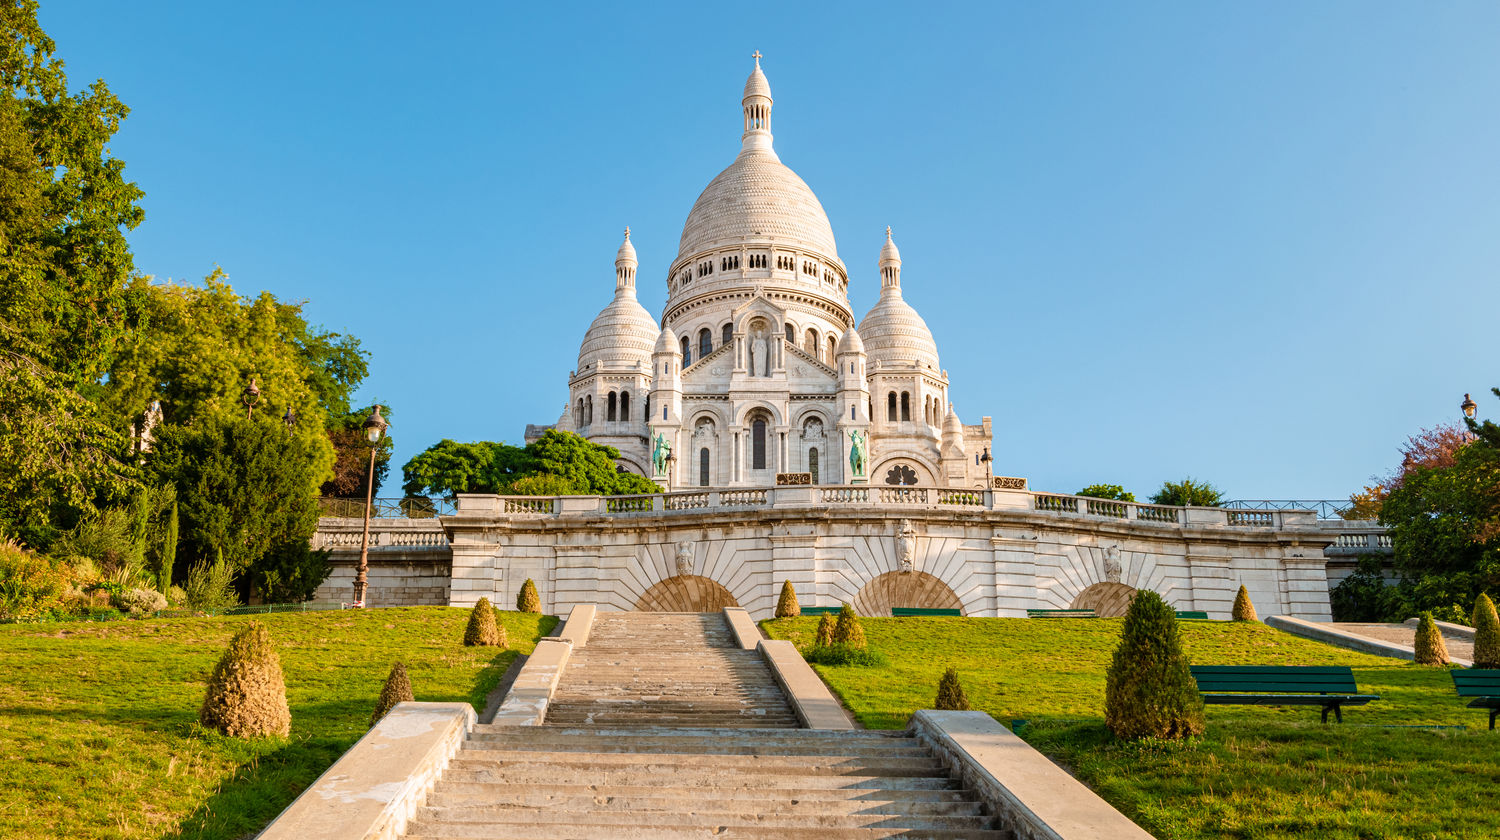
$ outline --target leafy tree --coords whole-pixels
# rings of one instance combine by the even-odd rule
[[[333,477],[324,483],[319,491],[322,496],[362,498],[367,491],[371,446],[364,425],[374,406],[345,413],[329,421],[328,436],[334,450]],[[374,494],[378,495],[387,477],[394,446],[391,435],[387,433],[372,447],[376,450],[375,467]],[[391,418],[387,407],[382,403],[382,414],[388,422]]]
[[[1121,639],[1107,673],[1106,696],[1106,725],[1119,738],[1147,738],[1176,739],[1203,733],[1205,726],[1204,705],[1181,645],[1179,626],[1172,607],[1151,590],[1140,590],[1132,599],[1121,629]]]
[[[1445,469],[1456,464],[1458,451],[1470,440],[1467,430],[1459,424],[1444,424],[1423,430],[1411,437],[1400,447],[1402,457],[1398,467],[1383,477],[1376,477],[1376,483],[1350,495],[1351,507],[1339,515],[1346,520],[1378,520],[1384,503],[1390,494],[1401,487],[1409,476],[1421,469]]]
[[[315,557],[301,552],[316,528],[319,508],[309,488],[316,486],[314,474],[319,453],[312,451],[308,437],[288,433],[279,420],[268,417],[208,416],[188,426],[170,425],[161,428],[145,468],[155,481],[175,485],[181,523],[178,557],[180,563],[225,561],[242,576],[242,592],[254,585],[273,590],[284,586],[302,592],[321,583]]]
[[[616,469],[617,449],[593,443],[573,433],[549,430],[539,439],[522,448],[494,442],[460,443],[445,439],[411,459],[404,467],[404,491],[408,496],[437,495],[451,496],[458,493],[494,493],[524,495],[617,495],[660,492],[656,484],[643,477]]]
[[[1136,502],[1134,494],[1124,490],[1121,485],[1101,484],[1095,484],[1084,488],[1076,492],[1075,495],[1096,498],[1130,502]]]
[[[1190,477],[1180,482],[1164,482],[1162,488],[1149,499],[1152,504],[1180,506],[1219,507],[1224,501],[1222,492],[1206,482],[1198,482]]]
[[[1397,588],[1387,583],[1384,573],[1384,564],[1381,557],[1365,555],[1358,559],[1355,570],[1330,591],[1330,601],[1334,620],[1340,622],[1384,622],[1403,613]]]

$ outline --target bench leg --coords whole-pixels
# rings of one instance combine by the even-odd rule
[[[1493,731],[1495,728],[1497,714],[1500,714],[1500,708],[1493,708],[1490,710],[1489,721],[1489,729]]]
[[[1328,713],[1331,711],[1335,714],[1336,722],[1342,724],[1341,708],[1341,704],[1331,704],[1323,707],[1322,709],[1321,722],[1327,724]]]

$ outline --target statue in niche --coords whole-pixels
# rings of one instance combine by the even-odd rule
[[[916,550],[916,531],[910,520],[902,519],[900,523],[896,544],[899,569],[904,574],[914,572]]]
[[[752,363],[749,376],[769,376],[767,364],[767,342],[763,332],[757,331],[751,345],[751,357]]]
[[[1104,554],[1104,569],[1107,582],[1120,583],[1122,575],[1122,565],[1120,561],[1120,551],[1117,545],[1106,547]]]
[[[866,461],[866,438],[865,433],[859,430],[851,430],[850,435],[850,448],[849,461],[853,477],[860,478],[865,477]]]
[[[671,447],[664,433],[658,432],[654,439],[652,462],[656,476],[666,475],[667,470],[667,459],[671,452]]]
[[[678,542],[676,546],[676,572],[678,576],[694,575],[694,547],[690,541],[684,540]]]

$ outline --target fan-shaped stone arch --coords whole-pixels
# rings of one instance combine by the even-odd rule
[[[677,575],[660,581],[649,588],[635,603],[635,610],[662,612],[717,612],[726,607],[740,606],[734,596],[723,586],[709,578],[696,575]]]
[[[963,609],[958,597],[950,587],[940,579],[928,573],[917,571],[904,572],[887,572],[876,577],[859,590],[851,605],[860,616],[890,617],[892,607],[901,607],[943,609]]]
[[[1125,584],[1112,582],[1100,582],[1088,586],[1076,596],[1070,605],[1069,609],[1093,609],[1098,617],[1120,617],[1125,615],[1130,602],[1137,590]]]

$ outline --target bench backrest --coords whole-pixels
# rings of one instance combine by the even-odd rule
[[[805,606],[800,608],[801,615],[806,616],[836,615],[842,610],[841,606]]]
[[[1191,666],[1191,671],[1198,684],[1199,692],[1230,692],[1316,694],[1326,693],[1345,694],[1358,693],[1350,666],[1204,666]]]
[[[917,608],[893,607],[891,611],[894,617],[929,616],[962,616],[961,609],[951,608]]]
[[[1500,696],[1500,670],[1486,669],[1467,669],[1450,671],[1459,696]]]
[[[1208,616],[1206,611],[1176,611],[1176,616],[1179,619],[1194,620],[1207,620]]]
[[[1027,609],[1028,617],[1036,617],[1041,618],[1058,617],[1067,618],[1071,617],[1080,618],[1093,618],[1097,616],[1094,609]]]

